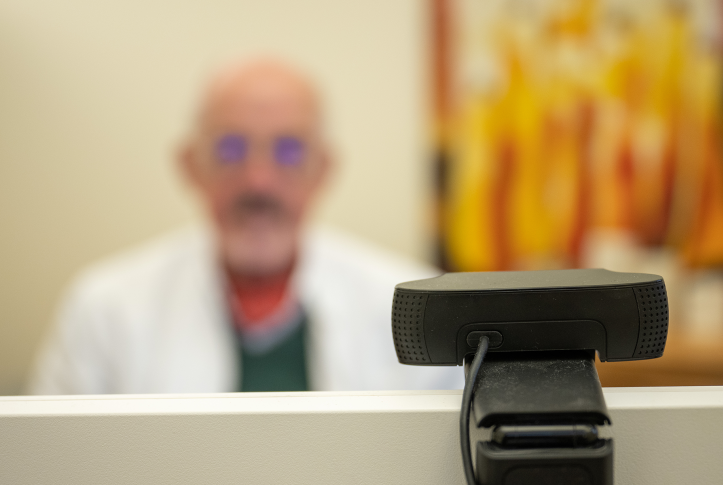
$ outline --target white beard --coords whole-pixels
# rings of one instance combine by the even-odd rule
[[[259,276],[275,274],[285,270],[291,265],[297,250],[298,240],[297,231],[289,224],[265,224],[261,228],[236,228],[219,235],[222,254],[225,262],[232,271],[251,276]]]

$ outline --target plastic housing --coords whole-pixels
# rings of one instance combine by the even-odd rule
[[[484,333],[490,337],[490,352],[507,352],[557,350],[595,350],[601,361],[620,361],[656,358],[663,354],[668,331],[668,305],[665,285],[661,275],[614,272],[602,269],[576,269],[514,272],[447,273],[439,277],[402,283],[396,286],[392,314],[392,329],[399,363],[415,365],[461,365],[465,356],[474,352],[480,335]]]

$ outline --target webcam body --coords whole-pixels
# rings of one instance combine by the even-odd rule
[[[638,360],[660,357],[664,351],[668,327],[668,301],[663,277],[657,275],[633,273],[619,273],[601,269],[577,269],[521,272],[448,273],[438,277],[398,284],[395,288],[392,316],[393,337],[399,363],[414,365],[462,365],[465,356],[474,353],[480,338],[485,335],[490,339],[489,352],[512,352],[574,350],[598,351],[600,361],[617,361]]]

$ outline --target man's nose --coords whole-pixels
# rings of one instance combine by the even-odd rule
[[[259,154],[255,154],[248,159],[244,176],[245,176],[248,185],[257,189],[262,189],[273,186],[277,183],[279,174],[272,160],[267,155]]]

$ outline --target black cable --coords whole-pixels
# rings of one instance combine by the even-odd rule
[[[466,480],[468,485],[477,485],[474,473],[471,452],[469,427],[470,423],[470,415],[475,383],[476,383],[480,368],[489,347],[489,337],[483,336],[480,340],[478,347],[466,377],[462,400],[462,405],[460,419],[460,437],[463,465]]]

